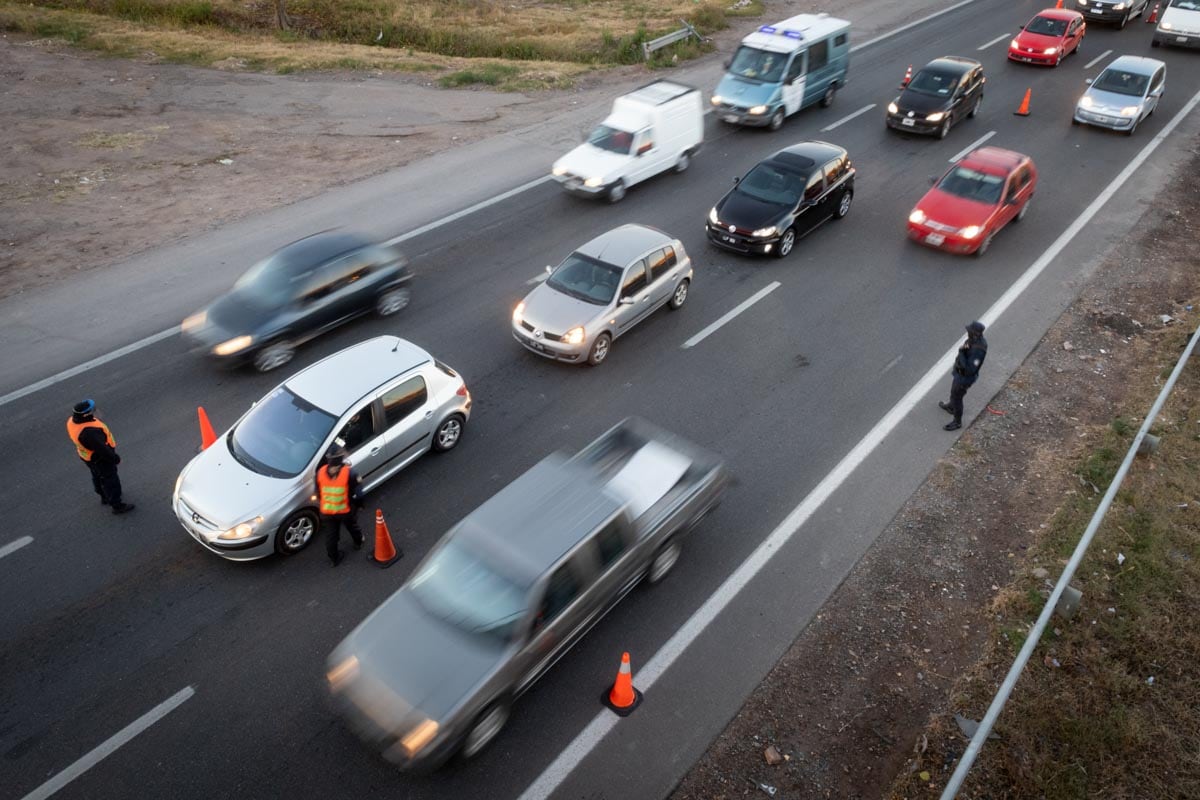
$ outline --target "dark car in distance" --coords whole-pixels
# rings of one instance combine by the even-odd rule
[[[889,128],[910,132],[935,135],[943,139],[948,135],[953,125],[967,117],[976,117],[982,101],[985,79],[982,66],[978,61],[958,56],[943,56],[932,61],[920,69],[902,89],[902,93],[888,105],[885,120]]]
[[[234,364],[249,363],[264,373],[290,362],[297,346],[346,321],[370,311],[389,317],[409,304],[411,274],[404,255],[393,247],[374,243],[355,233],[334,231],[315,234],[285,246],[257,264],[239,278],[231,290],[183,321],[182,332],[197,346],[219,361]]]
[[[769,255],[783,258],[791,252],[796,241],[830,218],[841,219],[849,212],[853,198],[855,170],[846,150],[840,146],[820,141],[805,141],[781,150],[759,163],[743,177],[735,180],[735,185],[709,212],[706,229],[709,241],[716,246],[739,253]]]

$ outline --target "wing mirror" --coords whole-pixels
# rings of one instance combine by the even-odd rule
[[[1092,78],[1088,78],[1084,80],[1085,84],[1090,85],[1094,82]]]
[[[731,57],[730,59],[726,59],[723,63],[724,68],[727,70],[731,67],[732,61]]]
[[[735,186],[739,185],[741,180],[740,176],[736,176],[738,177],[734,177],[733,182]]]
[[[928,180],[929,180],[929,184],[932,186],[936,185],[938,178],[937,176],[930,176]]]
[[[618,305],[633,305],[635,301],[632,297],[626,296],[622,296],[618,301]]]
[[[636,154],[639,157],[653,149],[653,143],[647,142],[639,147]]]
[[[549,265],[545,266],[545,271],[547,275],[552,274],[553,270],[553,267]]]

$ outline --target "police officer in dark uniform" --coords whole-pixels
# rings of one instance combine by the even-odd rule
[[[967,339],[959,348],[952,371],[952,383],[949,403],[939,401],[939,407],[953,415],[954,419],[944,426],[944,430],[953,431],[962,428],[963,399],[967,391],[976,380],[987,353],[987,343],[983,336],[985,327],[981,322],[973,321],[966,326]]]
[[[340,530],[343,524],[351,536],[355,550],[359,550],[363,546],[364,536],[355,516],[362,503],[361,480],[349,465],[345,464],[347,453],[340,444],[335,444],[327,455],[326,463],[318,468],[316,478],[320,512],[325,533],[327,554],[333,566],[340,564],[344,557],[339,548]]]
[[[86,399],[74,405],[72,415],[66,423],[68,435],[75,447],[78,455],[90,471],[94,489],[99,496],[102,504],[109,506],[114,514],[122,514],[135,509],[134,504],[123,502],[121,485],[117,468],[121,460],[116,451],[116,442],[107,426],[95,417],[95,400]]]

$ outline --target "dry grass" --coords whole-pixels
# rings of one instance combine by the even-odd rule
[[[153,141],[170,126],[158,125],[146,130],[139,131],[119,132],[91,131],[74,142],[77,146],[93,149],[108,149],[117,150],[136,149],[149,142]]]

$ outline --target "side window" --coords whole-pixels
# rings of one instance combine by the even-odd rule
[[[826,164],[824,168],[824,174],[826,185],[832,186],[836,182],[841,179],[845,171],[844,166],[845,159],[839,158]]]
[[[626,270],[625,277],[621,289],[621,297],[627,297],[635,295],[644,289],[647,284],[645,270],[645,258],[635,263]]]
[[[649,128],[638,134],[638,144],[636,154],[640,155],[653,149],[655,145],[653,128]]]
[[[834,39],[834,45],[839,48],[844,47],[847,43],[848,39],[848,35],[844,33],[837,35]]]
[[[787,83],[790,83],[800,76],[804,74],[805,70],[805,52],[799,52],[794,54],[792,61],[788,68],[785,79]]]
[[[817,170],[810,176],[805,188],[804,195],[804,202],[816,201],[822,195],[824,188],[823,171]]]
[[[371,404],[368,404],[356,412],[341,429],[338,436],[344,443],[345,448],[351,453],[374,436],[374,427]]]
[[[1165,71],[1159,70],[1155,75],[1151,85],[1151,90],[1157,90],[1161,88],[1164,82],[1165,75]]]
[[[535,629],[550,623],[579,595],[580,587],[577,577],[570,571],[569,565],[565,564],[551,575],[535,621]]]
[[[427,397],[427,390],[424,378],[418,375],[385,392],[382,397],[386,427],[390,428],[424,405]]]
[[[808,71],[813,72],[826,66],[828,62],[828,55],[829,45],[828,40],[821,40],[811,44],[808,48]]]
[[[626,544],[621,535],[619,523],[615,521],[604,527],[596,536],[595,540],[602,567],[607,567],[618,559],[626,549]]]
[[[649,264],[650,272],[650,282],[656,281],[668,272],[676,263],[676,258],[675,253],[672,247],[668,246],[651,254],[647,259]]]

